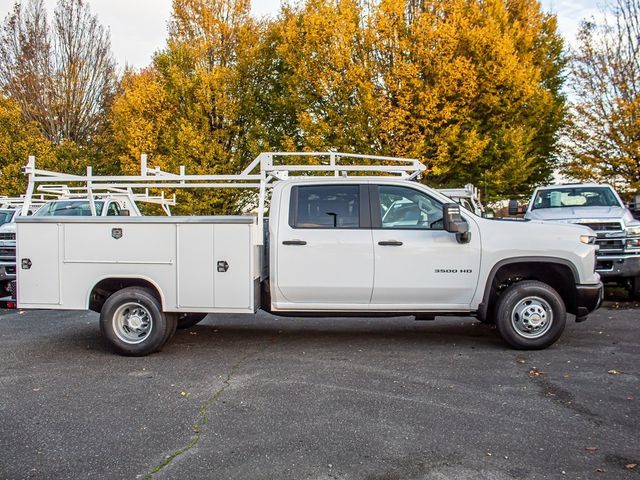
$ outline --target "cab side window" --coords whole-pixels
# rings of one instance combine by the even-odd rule
[[[378,185],[381,223],[382,229],[422,229],[443,230],[443,223],[442,204],[424,193],[414,189],[406,187]]]
[[[114,202],[113,202],[109,204],[107,211],[107,216],[119,216],[119,206]]]
[[[360,228],[360,187],[356,185],[322,185],[320,186],[297,186],[292,188],[291,203],[289,223],[293,228],[320,228],[324,229],[345,228]]]

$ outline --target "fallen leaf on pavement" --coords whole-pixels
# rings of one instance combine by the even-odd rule
[[[538,377],[543,376],[546,374],[534,367],[529,372],[529,376],[533,378],[534,377]]]

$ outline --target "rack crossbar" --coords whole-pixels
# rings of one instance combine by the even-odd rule
[[[159,196],[149,196],[149,189],[249,188],[258,190],[258,241],[262,242],[262,233],[266,192],[278,181],[294,178],[301,179],[315,179],[323,172],[336,177],[348,177],[350,172],[357,179],[395,176],[407,180],[416,179],[427,169],[418,159],[334,152],[269,152],[260,154],[239,174],[187,175],[185,167],[180,165],[179,173],[166,172],[157,167],[149,168],[147,155],[142,155],[140,161],[140,175],[104,176],[94,175],[90,166],[85,175],[69,174],[37,169],[34,157],[29,157],[29,161],[23,169],[29,180],[22,214],[27,212],[35,191],[53,194],[87,196],[93,206],[93,199],[100,195],[127,194],[132,200],[162,204],[168,213],[168,204],[175,205],[175,193],[172,200],[164,197],[164,192]],[[309,163],[286,164],[282,159],[306,159]],[[144,193],[136,193],[135,189],[144,189]],[[71,186],[67,184],[81,184],[81,186]]]

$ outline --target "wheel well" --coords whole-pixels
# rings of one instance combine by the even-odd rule
[[[491,316],[496,302],[502,292],[513,284],[525,280],[536,280],[544,283],[556,290],[562,299],[569,313],[575,314],[577,306],[576,301],[577,294],[575,277],[570,267],[561,263],[525,261],[521,262],[511,263],[500,266],[489,280],[490,284],[488,289],[485,293],[484,303],[486,307],[481,314],[485,318]]]
[[[114,293],[124,288],[135,286],[147,288],[162,304],[162,299],[157,287],[150,282],[146,280],[138,278],[110,278],[99,281],[93,288],[89,297],[89,309],[99,313],[106,300]]]

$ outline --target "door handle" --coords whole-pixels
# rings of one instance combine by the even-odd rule
[[[379,240],[378,245],[385,246],[402,246],[403,244],[403,242],[394,240],[389,240],[391,241],[380,241]]]
[[[307,243],[306,241],[300,240],[286,240],[281,243],[284,245],[306,245]]]

